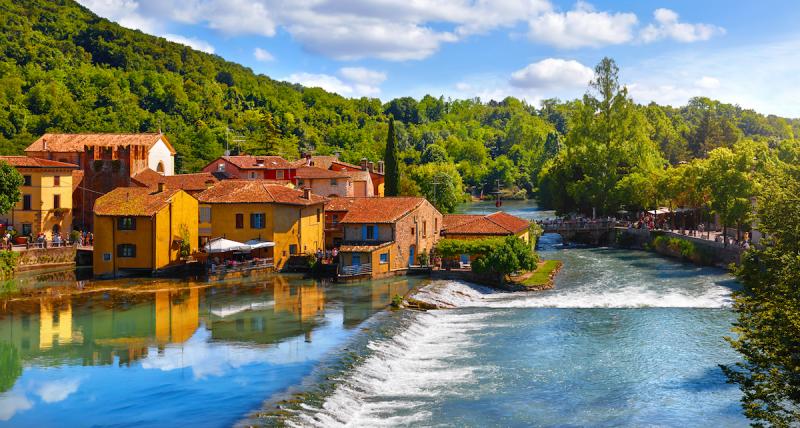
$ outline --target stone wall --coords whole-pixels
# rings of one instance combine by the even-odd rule
[[[18,271],[32,270],[36,269],[70,265],[75,263],[76,248],[71,246],[65,247],[38,249],[31,249],[21,252],[18,259]]]
[[[726,247],[721,243],[665,231],[652,231],[636,229],[625,229],[619,228],[617,232],[616,245],[626,248],[647,249],[668,257],[676,258],[702,265],[712,265],[722,267],[727,267],[731,264],[739,264],[744,249],[734,246]],[[683,254],[678,248],[667,245],[655,245],[655,241],[659,236],[669,239],[676,239],[691,244],[695,250],[691,255]]]

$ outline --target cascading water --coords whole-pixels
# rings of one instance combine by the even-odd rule
[[[546,236],[539,246],[547,258],[559,258],[566,262],[553,290],[535,293],[502,293],[454,281],[437,281],[422,288],[414,298],[452,308],[426,312],[406,312],[396,317],[392,331],[367,343],[365,359],[342,373],[332,383],[334,390],[315,405],[304,405],[293,412],[286,422],[294,426],[563,426],[746,426],[738,403],[739,391],[727,384],[717,365],[737,360],[724,341],[733,317],[729,310],[734,282],[724,272],[681,264],[642,253],[607,249],[574,249],[559,251],[559,238]]]

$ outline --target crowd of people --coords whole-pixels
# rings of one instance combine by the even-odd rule
[[[326,250],[324,251],[321,249],[319,247],[315,253],[315,257],[317,261],[326,264],[331,264],[335,263],[338,259],[338,255],[339,253],[337,248],[333,248],[332,250]]]

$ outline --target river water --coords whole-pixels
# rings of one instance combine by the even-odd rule
[[[326,285],[287,276],[235,279],[213,284],[170,281],[97,282],[79,283],[66,293],[45,286],[0,302],[0,426],[146,426],[185,425],[208,427],[252,424],[306,426],[747,426],[739,405],[740,391],[727,383],[717,365],[735,362],[737,357],[724,341],[734,317],[730,310],[730,293],[738,285],[723,271],[682,264],[646,253],[610,249],[562,248],[556,236],[543,237],[541,255],[565,261],[554,290],[535,293],[499,293],[463,283],[406,278],[349,285]],[[392,298],[414,287],[456,306],[452,309],[424,312],[383,310]],[[530,218],[552,216],[529,203],[506,202],[503,209]],[[472,204],[466,212],[492,212],[494,204]]]

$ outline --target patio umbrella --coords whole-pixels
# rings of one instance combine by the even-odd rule
[[[245,244],[249,246],[252,249],[256,249],[270,247],[274,247],[276,243],[269,241],[263,241],[256,239],[252,239],[245,242]]]
[[[248,251],[252,248],[248,245],[240,242],[230,240],[223,238],[217,238],[212,240],[211,240],[206,244],[204,248],[207,253],[219,253],[237,251]]]

